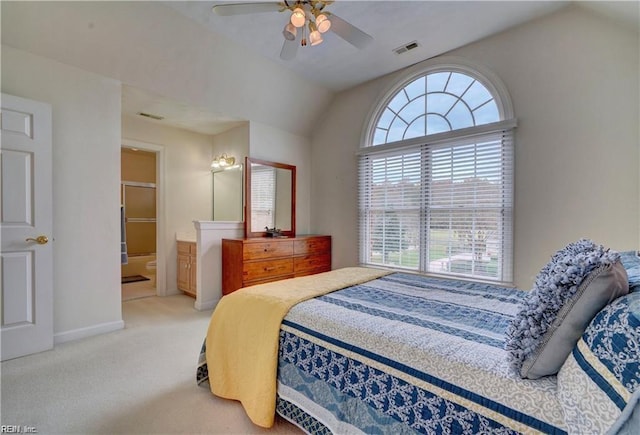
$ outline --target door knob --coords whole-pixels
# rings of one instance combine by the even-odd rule
[[[27,238],[26,241],[28,242],[33,241],[41,245],[48,243],[48,238],[46,237],[47,236],[41,235],[35,238]]]

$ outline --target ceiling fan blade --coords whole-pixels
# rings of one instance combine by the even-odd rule
[[[282,8],[282,4],[275,2],[264,2],[260,3],[234,3],[214,5],[212,11],[221,16],[227,16],[247,14],[270,12],[279,12]]]
[[[361,30],[332,13],[329,17],[331,24],[330,30],[346,41],[359,49],[363,49],[373,42],[373,38]]]
[[[280,57],[283,60],[293,60],[296,56],[299,44],[300,44],[298,36],[295,40],[289,40],[285,39],[281,50]]]

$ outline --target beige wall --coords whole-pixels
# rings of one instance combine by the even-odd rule
[[[160,249],[166,251],[166,286],[175,286],[175,233],[193,230],[192,220],[211,220],[211,175],[209,167],[214,149],[211,140],[170,129],[150,128],[132,120],[120,120],[121,81],[171,98],[251,122],[240,135],[248,135],[250,156],[297,165],[297,231],[333,234],[334,267],[357,264],[357,152],[367,113],[400,72],[341,93],[325,111],[331,94],[262,59],[237,54],[245,52],[223,38],[216,37],[163,5],[147,2],[2,2],[2,92],[47,102],[53,105],[54,229],[54,329],[58,340],[121,328],[119,226],[120,147],[122,137],[157,144],[164,154],[166,216]],[[509,89],[519,121],[516,150],[516,181],[515,262],[516,284],[525,287],[554,250],[577,237],[587,236],[618,249],[637,248],[639,241],[640,166],[638,122],[638,36],[611,22],[574,8],[452,52],[480,63],[499,75]],[[60,22],[97,24],[93,26],[59,26]],[[302,92],[287,99],[291,86]],[[258,70],[262,80],[252,80]],[[314,127],[312,138],[304,136]]]
[[[120,107],[121,85],[116,81],[44,58],[2,46],[2,92],[52,104],[53,122],[53,177],[54,333],[56,342],[122,328],[120,285],[120,192]]]
[[[175,233],[193,232],[193,220],[210,220],[212,216],[212,187],[210,166],[214,141],[170,129],[150,128],[134,120],[121,119],[121,83],[132,86],[234,118],[256,120],[257,125],[250,133],[248,124],[237,134],[253,141],[260,156],[295,163],[306,174],[300,178],[300,191],[307,194],[298,209],[302,230],[309,228],[310,142],[298,134],[307,134],[314,120],[332,95],[328,90],[313,86],[282,67],[258,57],[245,55],[246,51],[225,38],[216,36],[158,2],[2,2],[2,88],[4,92],[53,104],[54,140],[54,179],[55,283],[54,330],[59,338],[91,335],[122,326],[120,298],[120,221],[119,217],[120,151],[123,138],[153,144],[162,151],[164,166],[159,175],[166,177],[161,199],[166,203],[165,215],[161,217],[159,255],[165,255],[166,275],[158,277],[158,285],[166,284],[166,294],[175,291]],[[246,140],[241,156],[249,154],[249,144]],[[295,96],[288,91],[292,86],[300,90]],[[265,151],[273,143],[277,153]],[[254,80],[256,71],[260,71],[260,80]]]
[[[58,341],[92,335],[122,327],[120,296],[120,153],[123,139],[149,144],[163,153],[163,166],[160,171],[164,186],[160,199],[165,205],[163,215],[159,216],[160,243],[157,247],[160,259],[164,258],[165,274],[157,279],[161,294],[177,294],[175,238],[178,233],[194,233],[193,220],[212,220],[212,179],[210,165],[214,152],[214,138],[129,117],[121,118],[121,84],[117,81],[37,55],[2,45],[2,92],[51,103],[54,111],[54,185],[55,281],[54,330]],[[267,125],[256,123],[237,128],[235,133],[229,132],[226,137],[236,136],[238,156],[250,153],[249,139],[254,156],[296,164],[301,172],[297,186],[305,198],[298,201],[299,229],[309,231],[310,143],[308,139]],[[220,138],[215,145],[216,151],[224,147]]]
[[[135,87],[227,117],[254,121],[307,136],[319,115],[333,96],[330,91],[303,79],[285,67],[257,55],[250,54],[246,48],[227,38],[212,32],[158,1],[58,1],[44,2],[2,1],[2,44],[58,60],[64,63],[119,80],[128,86]]]
[[[230,174],[218,174],[213,177],[218,180],[217,185],[214,181],[214,203],[213,205],[214,215],[213,219],[220,221],[243,221],[243,182],[244,174],[241,170],[240,173],[235,172]],[[236,164],[240,164],[244,165],[245,157],[249,155],[249,138],[250,132],[249,121],[242,125],[213,136],[213,155],[217,156],[225,153],[236,158]]]
[[[162,245],[157,247],[160,253],[159,258],[165,257],[166,294],[177,294],[177,261],[176,234],[185,233],[195,233],[193,220],[203,220],[208,221],[212,219],[212,175],[210,169],[213,137],[163,125],[125,115],[122,119],[122,135],[126,140],[137,141],[158,146],[162,149],[164,167],[160,169],[163,177],[158,193],[161,197],[164,213],[159,217],[159,238]]]
[[[243,168],[239,167],[233,169],[218,171],[212,174],[213,182],[213,221],[236,222],[241,222],[243,219],[243,199],[244,177]]]
[[[639,51],[638,33],[578,7],[572,7],[454,51],[447,54],[465,58],[488,68],[502,79],[511,95],[515,113],[519,121],[516,133],[515,244],[515,285],[530,289],[535,274],[548,260],[551,254],[571,241],[584,237],[619,250],[637,248],[640,235],[639,198],[640,173],[639,164]],[[314,132],[312,139],[312,226],[317,232],[333,234],[333,266],[338,267],[358,264],[357,160],[355,153],[359,148],[367,114],[387,89],[403,76],[401,71],[339,94]]]
[[[244,164],[245,157],[249,155],[249,149],[250,131],[249,122],[247,122],[242,125],[218,134],[214,135],[212,144],[213,148],[213,155],[216,156],[225,153],[236,158],[236,163],[240,164]]]
[[[311,144],[308,138],[255,122],[250,122],[250,156],[256,158],[264,160],[283,163],[296,166],[296,234],[309,234],[312,228],[310,222],[311,196]]]

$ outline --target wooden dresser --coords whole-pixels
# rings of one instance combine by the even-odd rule
[[[235,239],[222,239],[222,294],[226,295],[240,288],[262,283],[323,272],[331,270],[331,236],[309,235],[285,238],[257,238]]]

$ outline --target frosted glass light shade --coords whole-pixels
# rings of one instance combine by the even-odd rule
[[[311,45],[314,46],[319,44],[323,42],[323,38],[318,30],[314,30],[316,31],[311,32],[309,36],[310,42]]]
[[[297,32],[297,30],[295,26],[291,23],[287,23],[283,31],[284,38],[287,40],[291,41],[295,40]]]
[[[290,19],[291,23],[292,24],[296,27],[300,27],[304,26],[306,19],[305,13],[303,9],[299,8],[295,8],[292,14]]]
[[[321,14],[316,17],[315,22],[319,32],[323,33],[327,32],[330,28],[331,27],[331,23],[327,16],[323,14]]]
[[[213,169],[224,168],[235,165],[235,157],[231,156],[227,156],[226,152],[220,156],[214,158],[211,164],[211,168]]]

